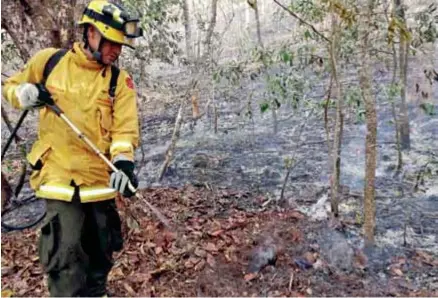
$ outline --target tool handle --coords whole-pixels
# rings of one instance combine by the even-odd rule
[[[25,110],[21,115],[14,129],[8,139],[1,153],[1,159],[3,160],[4,157],[11,143],[22,123],[27,115],[29,111],[30,110]]]
[[[92,148],[95,153],[115,172],[119,172],[120,170],[116,168],[113,164],[82,132],[65,116],[63,112],[56,104],[48,105],[48,107],[58,115],[62,119],[66,122],[66,123],[78,136],[81,139],[88,145]],[[147,199],[143,197],[131,183],[129,180],[128,185],[130,191],[134,193],[137,198],[145,202],[150,209],[160,220],[167,228],[172,229],[172,228],[169,222],[161,212],[151,204],[147,200]]]
[[[63,112],[56,104],[48,105],[48,107],[67,123],[78,136],[81,139],[90,146],[97,155],[115,172],[119,172],[120,170],[114,166],[114,164],[95,146],[77,127],[65,116]],[[137,189],[129,182],[128,185],[129,189],[132,193],[136,193]]]

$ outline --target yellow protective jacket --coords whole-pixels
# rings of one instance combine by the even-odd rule
[[[122,154],[133,160],[139,137],[136,94],[131,78],[126,71],[121,70],[118,79],[114,102],[110,100],[108,92],[111,75],[111,67],[102,65],[95,61],[88,60],[80,43],[75,43],[72,49],[60,60],[47,79],[46,86],[51,93],[55,102],[72,122],[111,160],[118,154]],[[73,131],[67,124],[52,111],[43,107],[39,112],[38,138],[27,157],[30,164],[34,165],[40,160],[43,166],[32,173],[30,180],[31,187],[36,191],[36,197],[71,201],[74,190],[73,184],[80,186],[81,202],[92,202],[114,198],[117,192],[109,187],[109,177],[111,170],[99,156],[92,151]],[[14,91],[20,83],[37,83],[41,82],[45,65],[48,60],[58,49],[49,48],[40,51],[34,55],[20,72],[11,77],[4,83],[2,94],[16,109],[21,107]]]

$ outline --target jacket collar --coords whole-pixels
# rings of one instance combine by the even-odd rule
[[[77,64],[86,68],[95,69],[102,69],[106,67],[94,60],[89,60],[85,53],[85,51],[81,42],[74,42],[73,47],[72,56],[76,64]]]

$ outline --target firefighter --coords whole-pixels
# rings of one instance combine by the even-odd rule
[[[27,158],[33,170],[30,183],[37,196],[46,202],[47,215],[42,224],[39,241],[39,259],[48,277],[48,288],[51,296],[106,296],[107,276],[113,265],[112,253],[121,250],[123,243],[120,219],[114,202],[118,192],[125,197],[133,196],[128,187],[128,182],[137,188],[138,182],[134,172],[134,153],[138,145],[139,133],[135,88],[131,77],[125,70],[119,69],[113,65],[121,53],[123,44],[134,49],[134,39],[143,35],[137,19],[132,17],[122,7],[106,1],[93,0],[86,7],[79,23],[83,30],[83,41],[78,41],[59,58],[60,49],[48,48],[37,52],[28,62],[23,69],[5,81],[2,93],[13,107],[24,110],[36,110],[39,114],[38,136]],[[121,170],[116,173],[78,137],[55,113],[45,106],[52,99],[72,122]],[[49,76],[43,79],[48,62],[51,68]],[[51,59],[57,55],[58,60],[55,66]]]

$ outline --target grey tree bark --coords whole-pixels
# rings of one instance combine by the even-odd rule
[[[190,18],[189,7],[188,0],[183,0],[181,4],[182,4],[183,14],[183,21],[185,33],[186,49],[186,54],[189,61],[192,62],[193,57],[192,44],[192,31],[191,27]]]
[[[373,12],[374,4],[374,0],[368,0],[364,15],[360,15],[359,24],[359,35],[361,54],[359,73],[359,77],[363,98],[365,103],[367,131],[366,138],[366,151],[365,174],[364,197],[364,223],[365,241],[366,245],[374,245],[375,215],[375,178],[377,146],[377,126],[376,101],[372,92],[370,62],[370,30],[372,21],[371,16]]]
[[[400,71],[401,100],[399,106],[400,132],[401,142],[401,146],[402,150],[410,150],[410,129],[408,111],[406,100],[407,71],[408,63],[408,58],[409,50],[408,41],[404,32],[405,30],[400,29],[399,59]],[[394,7],[396,11],[396,14],[402,24],[407,30],[407,26],[403,4],[403,0],[394,0]]]
[[[206,57],[211,54],[212,38],[216,24],[217,18],[217,8],[218,0],[212,0],[212,4],[210,16],[210,19],[206,35],[204,43],[205,47],[204,53],[204,57]]]
[[[334,137],[334,141],[332,153],[332,165],[331,188],[331,208],[332,214],[336,217],[339,215],[338,202],[340,178],[341,149],[343,130],[343,92],[338,73],[337,56],[337,42],[339,35],[339,27],[337,21],[337,17],[333,12],[332,17],[332,32],[331,41],[329,45],[330,61],[332,76],[336,86],[336,115]]]

